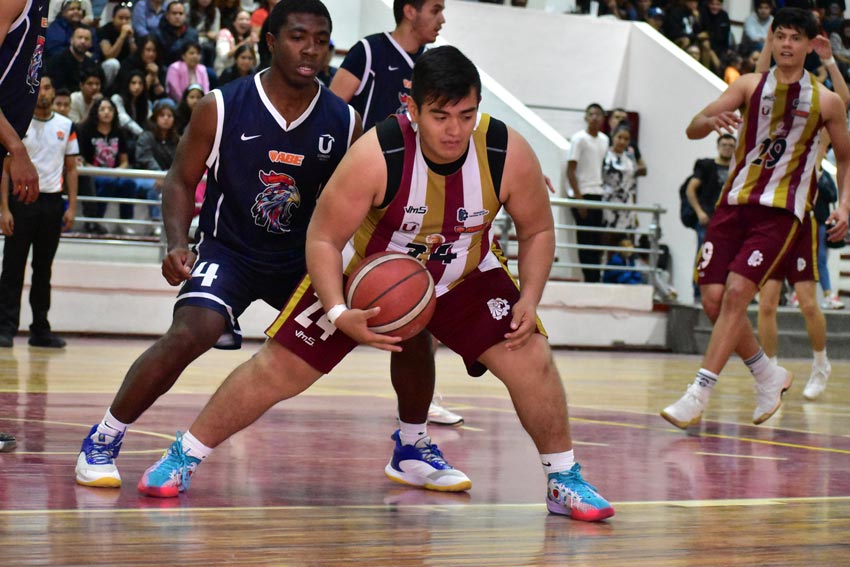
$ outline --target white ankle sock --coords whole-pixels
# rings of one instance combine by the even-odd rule
[[[764,352],[762,348],[752,357],[744,361],[746,365],[756,380],[761,382],[771,377],[776,367],[777,367]]]
[[[540,454],[541,463],[544,469],[544,473],[546,474],[569,471],[575,463],[573,450],[571,450],[564,452],[549,454]]]
[[[778,356],[771,356],[773,357],[769,357],[769,359],[774,365],[778,365]]]
[[[186,432],[182,437],[182,444],[184,452],[189,455],[202,460],[206,458],[212,453],[213,449],[205,445],[201,442],[190,432]]]
[[[716,384],[719,377],[718,375],[701,367],[695,376],[694,385],[704,389],[707,394],[710,394]]]
[[[813,351],[814,363],[817,366],[822,368],[828,365],[829,363],[827,356],[826,349],[820,351]]]
[[[413,445],[423,437],[427,436],[427,423],[415,424],[407,423],[399,420],[400,427],[400,431],[399,435],[402,445]]]
[[[104,418],[98,426],[97,431],[102,434],[108,435],[114,438],[125,433],[129,425],[117,420],[111,413],[111,407],[105,414]]]

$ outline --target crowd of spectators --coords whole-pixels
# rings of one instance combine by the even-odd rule
[[[54,109],[74,121],[80,140],[82,164],[113,168],[133,168],[167,171],[179,140],[199,99],[210,90],[231,81],[254,74],[261,66],[266,18],[278,0],[50,0],[45,47],[46,74],[52,78],[57,94]],[[159,199],[159,183],[141,179],[80,176],[80,195],[92,196]],[[103,218],[105,206],[83,201],[83,217]],[[98,222],[85,222],[82,230],[96,234],[106,234],[108,229]],[[117,224],[116,231],[129,236],[139,233],[132,223]],[[131,220],[135,213],[132,205],[120,207],[120,219]],[[159,219],[159,207],[151,206],[150,218]],[[333,76],[328,62],[323,77]]]
[[[817,0],[811,4],[806,0],[753,0],[752,12],[741,23],[740,41],[732,32],[732,22],[723,5],[723,0],[598,0],[598,14],[626,20],[647,22],[712,72],[730,83],[743,74],[753,71],[768,34],[775,10],[783,5],[801,7],[814,6],[813,10],[822,28],[822,34],[830,39],[834,55],[845,77],[850,78],[850,20],[844,18],[845,0]],[[828,76],[816,52],[807,57],[806,68],[829,86]],[[576,4],[580,12],[590,13],[591,0],[581,0]]]

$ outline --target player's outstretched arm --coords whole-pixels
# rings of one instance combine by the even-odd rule
[[[318,201],[308,229],[306,245],[307,266],[313,285],[326,312],[336,305],[345,304],[342,285],[342,249],[363,221],[371,208],[380,204],[385,193],[386,169],[376,131],[372,129],[350,148],[329,180]],[[376,308],[367,311],[352,309],[341,313],[335,321],[335,326],[358,342],[386,350],[401,350],[396,344],[400,339],[377,334],[368,330],[367,319],[377,314]]]
[[[755,74],[749,74],[743,76],[730,85],[718,98],[707,106],[693,118],[686,130],[686,134],[689,139],[701,139],[713,132],[720,134],[725,133],[734,134],[742,121],[738,111],[746,102],[760,80],[762,76]]]
[[[500,194],[506,210],[511,216],[515,224],[518,242],[520,294],[520,299],[512,309],[511,333],[505,335],[507,349],[521,348],[530,338],[536,327],[536,311],[551,269],[555,251],[554,223],[544,177],[537,158],[527,141],[517,132],[509,128],[508,144],[504,171]]]
[[[195,207],[195,190],[207,167],[207,160],[212,150],[216,135],[217,119],[216,101],[213,94],[208,94],[198,102],[186,131],[178,144],[175,159],[164,180],[162,189],[164,226],[167,238],[167,254],[162,264],[162,274],[170,285],[177,285],[190,277],[190,271],[195,258],[188,246],[188,234]]]
[[[850,133],[848,133],[845,106],[842,100],[834,93],[821,89],[821,115],[828,133],[831,139],[837,164],[837,181],[839,189],[839,201],[836,207],[832,212],[826,222],[829,227],[827,231],[829,241],[837,241],[843,239],[848,232],[848,214],[850,214],[850,177],[848,173],[850,169]]]

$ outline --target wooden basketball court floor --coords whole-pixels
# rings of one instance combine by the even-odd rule
[[[548,514],[544,505],[545,483],[536,452],[519,424],[504,388],[494,377],[468,378],[458,358],[443,348],[437,353],[438,385],[446,406],[466,416],[464,427],[430,427],[431,434],[453,464],[471,476],[473,488],[465,494],[434,493],[391,483],[382,473],[392,447],[389,437],[394,429],[394,399],[388,379],[388,355],[361,348],[304,395],[278,405],[253,426],[222,445],[199,469],[188,493],[169,500],[141,497],[134,488],[142,472],[192,419],[225,374],[259,347],[255,343],[238,352],[210,352],[190,367],[172,391],[138,421],[127,436],[118,462],[125,484],[120,490],[81,487],[74,483],[74,465],[81,438],[103,414],[129,365],[151,341],[71,338],[65,351],[31,348],[19,337],[13,349],[0,349],[0,430],[18,435],[18,450],[0,456],[0,565],[68,565],[503,566],[850,565],[850,363],[833,360],[833,378],[822,400],[804,403],[801,392],[808,375],[808,360],[786,361],[797,377],[780,413],[762,426],[752,426],[752,381],[740,361],[729,364],[700,428],[683,433],[659,418],[658,411],[681,394],[699,363],[698,357],[666,354],[556,351],[556,357],[570,397],[576,454],[587,476],[616,507],[615,517],[594,525]]]

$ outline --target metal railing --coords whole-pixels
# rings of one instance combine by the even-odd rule
[[[616,271],[634,271],[646,273],[648,282],[662,301],[674,301],[677,294],[658,268],[661,235],[660,218],[667,211],[661,205],[636,205],[565,198],[551,198],[550,202],[554,209],[578,208],[646,213],[652,216],[648,226],[632,229],[586,226],[575,224],[556,222],[554,226],[556,233],[556,259],[553,263],[553,268],[585,268]],[[620,266],[604,264],[589,264],[562,259],[559,250],[581,250],[583,249],[610,253],[625,252],[636,254],[644,254],[648,257],[646,265]],[[567,241],[565,233],[581,231],[629,236],[636,244],[642,236],[647,236],[648,248],[636,248],[608,245],[590,245]],[[505,213],[496,220],[499,225],[499,244],[508,254],[514,221]]]

